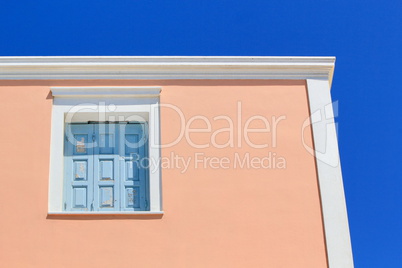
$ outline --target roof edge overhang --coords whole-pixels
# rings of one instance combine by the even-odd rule
[[[327,79],[331,85],[334,69],[335,57],[300,57],[228,56],[101,56],[32,56],[27,57],[0,57],[0,79],[15,80],[36,80],[59,79],[65,80],[76,79],[204,79]]]

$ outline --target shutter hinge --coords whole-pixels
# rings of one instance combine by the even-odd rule
[[[67,204],[68,203],[64,202],[64,210],[67,210]]]
[[[95,134],[93,134],[92,137],[92,141],[95,141]]]
[[[148,209],[148,200],[145,200],[145,209]]]
[[[94,204],[93,206],[94,201],[92,199],[91,207],[91,211],[95,210],[94,209]]]

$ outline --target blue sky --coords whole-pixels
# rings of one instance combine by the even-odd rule
[[[401,86],[402,2],[391,0],[381,2],[372,0],[358,1],[308,1],[224,0],[218,1],[204,0],[200,1],[122,0],[107,1],[98,0],[40,1],[1,1],[0,16],[0,56],[73,55],[158,55],[277,56],[337,56],[332,93],[333,99],[339,101],[339,141],[355,265],[357,267],[402,267],[402,177],[401,173],[402,121],[400,116],[402,93]]]

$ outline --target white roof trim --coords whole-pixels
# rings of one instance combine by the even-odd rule
[[[131,87],[118,86],[114,87],[51,87],[51,90],[53,97],[60,98],[85,97],[124,97],[122,98],[131,97],[155,97],[159,96],[161,91],[161,87]]]
[[[311,78],[326,79],[331,82],[333,76],[335,57],[242,57],[238,56],[218,57],[213,56],[207,57],[179,56],[95,56],[73,56],[59,57],[0,57],[0,79],[306,79]]]
[[[328,262],[330,268],[354,268],[352,249],[348,221],[346,202],[345,198],[338,146],[333,108],[329,85],[326,80],[316,79],[308,79],[306,82],[309,102],[311,126],[313,136],[314,150],[320,194]]]

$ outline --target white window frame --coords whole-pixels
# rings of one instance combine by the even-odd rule
[[[161,91],[161,87],[51,87],[53,98],[51,129],[50,164],[49,185],[48,215],[77,214],[163,214],[162,205],[160,160],[160,133],[159,96]],[[101,212],[63,211],[63,204],[64,172],[64,149],[65,123],[92,121],[108,121],[111,115],[117,121],[128,118],[137,121],[144,121],[148,123],[149,130],[148,155],[150,164],[149,171],[149,193],[150,211],[119,211]]]

